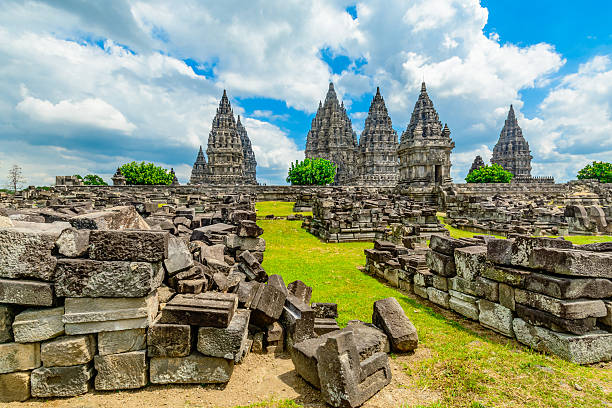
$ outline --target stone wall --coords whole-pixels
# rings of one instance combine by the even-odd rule
[[[612,244],[608,243],[574,246],[571,242],[559,239],[519,236],[505,240],[483,236],[469,239],[455,239],[444,236],[432,236],[429,249],[413,249],[377,241],[373,250],[366,250],[366,271],[387,281],[392,285],[413,293],[508,337],[515,338],[520,342],[539,351],[555,354],[567,360],[582,364],[612,360]]]

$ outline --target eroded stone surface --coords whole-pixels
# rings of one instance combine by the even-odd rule
[[[214,383],[224,383],[228,382],[233,371],[234,361],[216,357],[203,356],[199,353],[195,352],[186,357],[155,357],[150,360],[150,378],[152,383],[157,384],[184,384],[195,383],[199,384]]]
[[[412,323],[408,318],[398,302],[395,298],[387,298],[375,302],[372,320],[373,324],[383,329],[389,337],[392,350],[398,352],[406,352],[414,350],[418,345],[418,335],[416,329]]]

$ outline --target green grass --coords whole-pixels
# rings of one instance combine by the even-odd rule
[[[575,365],[555,357],[534,352],[513,341],[478,328],[472,329],[460,319],[448,318],[417,300],[359,271],[356,267],[366,264],[363,249],[372,247],[372,243],[351,243],[331,244],[323,243],[300,228],[300,221],[272,220],[261,220],[257,223],[264,228],[267,245],[263,266],[269,274],[280,274],[287,283],[299,279],[313,287],[313,301],[338,302],[339,322],[342,326],[352,319],[371,321],[372,305],[375,300],[392,296],[397,298],[419,333],[421,358],[403,366],[409,380],[404,386],[417,392],[435,390],[440,396],[440,400],[432,406],[449,407],[523,407],[599,407],[612,404],[612,370]],[[288,207],[289,203],[275,204],[268,202],[256,204],[260,213]],[[578,384],[582,391],[577,391],[573,384]]]
[[[256,206],[257,216],[264,217],[267,215],[273,215],[277,217],[285,217],[291,214],[294,214],[293,210],[294,202],[267,201],[261,201],[263,202],[258,202]],[[312,212],[298,212],[297,214],[308,215],[312,215]]]

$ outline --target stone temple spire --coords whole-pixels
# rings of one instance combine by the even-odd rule
[[[439,138],[443,136],[443,128],[433,104],[427,93],[425,82],[422,82],[421,91],[418,99],[416,103],[409,123],[406,130],[402,135],[402,143],[405,139],[426,138]]]
[[[484,166],[485,165],[483,160],[481,156],[479,155],[477,155],[474,160],[468,173],[468,174],[472,172],[472,171]]]
[[[518,178],[531,178],[531,158],[530,149],[528,143],[523,136],[522,131],[519,125],[512,105],[510,105],[510,109],[506,120],[498,141],[493,150],[493,154],[491,159],[491,163],[498,164],[513,174]]]
[[[357,182],[361,184],[387,186],[395,186],[399,180],[397,151],[398,145],[398,136],[392,125],[384,100],[378,88],[370,106],[368,115],[365,121],[365,126],[360,138],[357,153],[358,171]]]
[[[208,172],[207,166],[206,159],[203,152],[202,146],[200,146],[198,154],[195,162],[192,169],[190,180],[190,184],[202,184],[207,182],[207,178]]]
[[[257,165],[251,142],[244,126],[242,125],[240,115],[238,115],[237,121],[236,125],[238,134],[239,134],[242,146],[244,159],[244,168],[245,184],[257,184],[256,177],[256,165]]]
[[[346,184],[354,179],[355,163],[355,152],[357,145],[357,138],[352,129],[352,125],[345,108],[339,102],[333,84],[330,84],[324,103],[319,105],[316,116],[312,121],[310,130],[308,134],[305,153],[306,158],[321,158],[329,160],[335,163],[337,167],[336,184],[341,185]]]

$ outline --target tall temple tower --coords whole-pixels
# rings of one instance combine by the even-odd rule
[[[200,146],[198,154],[195,162],[192,169],[190,180],[189,184],[203,184],[207,182],[208,171],[207,166],[206,159],[203,152],[202,146]]]
[[[531,179],[531,159],[533,158],[530,153],[530,149],[528,143],[522,135],[522,129],[519,127],[512,104],[506,120],[498,141],[493,150],[491,163],[498,164],[506,170],[511,172],[516,178]]]
[[[399,184],[403,187],[433,187],[451,184],[450,170],[451,166],[450,154],[455,145],[450,136],[450,131],[447,125],[442,126],[432,102],[427,93],[426,86],[423,81],[420,94],[413,111],[410,122],[402,134],[398,153],[400,161],[400,177]]]
[[[339,104],[333,83],[330,83],[324,104],[320,104],[317,113],[311,124],[311,128],[308,134],[305,152],[306,158],[321,158],[329,160],[336,164],[337,170],[335,184],[342,185],[350,183],[355,178],[355,156],[357,144],[357,138],[352,129],[352,125],[343,104]]]
[[[392,121],[388,114],[384,100],[378,87],[376,93],[372,101],[363,131],[360,137],[357,155],[358,170],[355,181],[360,184],[386,186],[395,186],[399,180],[397,151],[398,145],[398,134],[392,127]]]
[[[257,184],[256,177],[256,167],[257,165],[251,142],[249,138],[246,130],[244,126],[242,125],[240,116],[239,114],[236,125],[237,131],[241,141],[243,151],[244,163],[244,184]]]

